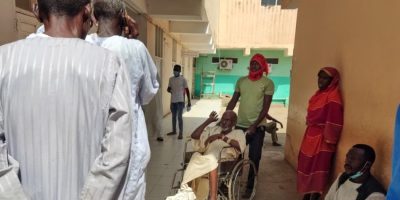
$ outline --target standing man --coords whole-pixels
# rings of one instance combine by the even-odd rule
[[[127,67],[129,74],[131,86],[131,93],[132,117],[134,128],[132,131],[132,137],[131,156],[130,158],[127,183],[120,198],[128,200],[141,200],[145,199],[146,184],[145,173],[147,165],[150,159],[151,154],[147,130],[142,105],[148,104],[155,95],[159,88],[159,84],[157,80],[157,70],[153,61],[144,44],[138,40],[134,39],[130,39],[120,36],[126,23],[134,19],[126,20],[123,1],[121,0],[94,0],[94,16],[98,23],[98,28],[97,33],[87,36],[85,40],[110,50],[120,56],[124,61]]]
[[[104,200],[113,199],[121,193],[121,186],[125,181],[128,165],[131,145],[132,121],[131,115],[129,78],[123,61],[107,50],[90,44],[83,40],[91,26],[91,0],[38,0],[38,9],[37,16],[44,25],[46,31],[32,38],[19,41],[0,47],[0,140],[0,179],[0,199],[64,200],[77,199],[95,199]],[[19,165],[21,184],[17,177]]]
[[[185,106],[185,96],[184,98],[185,93],[186,93],[188,101],[187,108],[189,112],[191,105],[190,93],[188,88],[187,81],[184,77],[180,75],[181,71],[181,66],[179,65],[174,65],[174,66],[173,70],[174,76],[169,79],[169,83],[168,85],[167,92],[171,93],[171,102],[170,107],[172,114],[172,132],[166,134],[169,135],[174,135],[177,133],[176,130],[176,118],[178,118],[179,128],[179,132],[178,139],[182,139],[183,137],[183,120],[182,118],[183,110]]]
[[[266,117],[271,103],[274,90],[274,82],[262,74],[268,74],[268,67],[265,57],[260,54],[256,54],[251,58],[249,70],[249,75],[242,77],[237,81],[234,94],[230,102],[229,102],[226,110],[233,110],[240,97],[240,103],[239,107],[237,128],[242,129],[246,134],[246,143],[249,144],[249,157],[255,164],[257,171],[258,171],[260,159],[261,159],[262,149],[265,132],[259,125]],[[247,189],[242,198],[249,198],[253,192],[255,174],[249,173]]]

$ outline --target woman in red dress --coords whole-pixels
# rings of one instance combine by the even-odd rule
[[[310,98],[308,107],[306,120],[307,128],[301,146],[298,159],[297,178],[297,188],[298,192],[304,194],[303,200],[318,200],[325,189],[327,185],[333,158],[336,151],[336,146],[340,137],[343,123],[343,107],[341,95],[339,87],[339,82],[340,78],[339,73],[335,68],[329,67],[325,67],[320,70],[318,74],[318,84],[319,90]]]

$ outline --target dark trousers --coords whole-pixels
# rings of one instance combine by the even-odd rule
[[[246,144],[249,145],[249,159],[253,162],[254,162],[257,172],[259,171],[259,164],[261,159],[263,142],[264,141],[265,133],[264,129],[263,129],[259,127],[256,130],[256,132],[250,135],[246,135]],[[248,189],[252,189],[254,186],[254,181],[255,175],[254,173],[251,169],[248,176],[248,180],[247,187]],[[237,129],[241,129],[245,132],[247,128],[240,127],[236,127]]]
[[[184,102],[178,102],[176,103],[171,103],[170,108],[170,109],[172,113],[172,126],[173,132],[176,132],[176,118],[178,118],[179,128],[179,133],[182,133],[183,131],[183,121],[182,117],[184,106],[185,108]]]

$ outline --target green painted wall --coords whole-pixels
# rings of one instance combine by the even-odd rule
[[[290,80],[290,72],[292,60],[292,57],[286,57],[283,50],[255,50],[251,51],[251,56],[243,56],[244,50],[218,50],[216,54],[203,55],[196,59],[195,84],[195,95],[200,97],[201,85],[201,73],[208,71],[216,71],[215,90],[215,94],[226,94],[231,95],[233,94],[236,81],[242,76],[245,76],[249,73],[247,68],[252,55],[259,53],[263,54],[266,58],[279,58],[279,64],[272,64],[272,72],[268,77],[274,81],[275,89],[274,100],[289,98]],[[227,57],[238,58],[238,63],[233,65],[233,69],[228,71],[222,70],[218,70],[218,64],[212,62],[212,57]],[[211,92],[211,86],[204,86],[203,89],[207,92]],[[208,80],[204,80],[205,83]]]

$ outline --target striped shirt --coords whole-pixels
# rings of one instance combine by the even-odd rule
[[[22,188],[27,199],[48,200],[97,199],[113,199],[118,194],[126,172],[129,158],[132,127],[130,100],[130,87],[128,74],[122,61],[108,50],[92,45],[80,39],[64,38],[36,37],[15,42],[0,47],[0,132],[5,134],[6,144],[0,144],[0,154],[3,153],[3,157],[0,156],[0,199],[21,195],[15,170],[9,169],[18,165],[11,160],[3,159],[6,152],[19,163]],[[2,145],[8,145],[8,148],[1,149]]]

